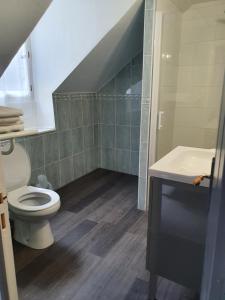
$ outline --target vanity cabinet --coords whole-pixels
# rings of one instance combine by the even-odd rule
[[[147,248],[147,268],[150,272],[151,276],[150,283],[150,299],[153,300],[155,297],[157,276],[161,276],[182,285],[194,290],[200,291],[204,257],[204,253],[207,223],[207,219],[209,208],[209,187],[196,187],[190,184],[154,177],[150,177],[150,184],[149,209],[148,227]]]

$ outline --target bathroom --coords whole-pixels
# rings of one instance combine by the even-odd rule
[[[40,21],[34,20],[32,26],[17,45],[14,51],[15,56],[8,68],[0,73],[0,105],[22,110],[23,130],[5,132],[0,122],[1,157],[9,203],[9,222],[6,211],[6,241],[10,243],[12,234],[13,245],[8,252],[9,278],[1,288],[3,299],[114,299],[149,299],[149,273],[146,269],[146,248],[149,200],[152,192],[149,175],[158,161],[178,146],[206,149],[215,154],[221,102],[225,61],[225,0],[208,1],[188,0],[154,0],[98,1],[84,3],[70,0],[67,5],[61,0],[54,0],[39,7]],[[195,287],[159,274],[157,300],[195,299]],[[17,204],[18,194],[13,194],[13,190],[21,188],[20,180],[28,189],[25,195],[21,191],[19,204],[27,202],[27,193],[33,193],[29,208],[33,215],[28,219],[27,214],[21,214],[22,207]],[[43,217],[38,201],[42,201],[46,208],[53,210]],[[18,94],[10,84],[13,79],[25,94]],[[12,183],[16,169],[20,177]],[[12,73],[19,69],[21,73],[15,78]],[[22,117],[19,112],[15,117]]]

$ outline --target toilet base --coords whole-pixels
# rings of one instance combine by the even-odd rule
[[[18,219],[14,219],[14,239],[18,242],[31,248],[36,249],[43,249],[48,247],[54,243],[54,239],[50,225],[49,221],[45,220],[37,222],[30,222]]]

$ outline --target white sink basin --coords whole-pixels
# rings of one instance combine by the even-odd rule
[[[178,146],[173,150],[149,168],[149,175],[153,177],[157,177],[185,183],[192,184],[193,180],[196,176],[203,175],[210,175],[211,171],[212,158],[215,156],[215,149],[207,149],[197,148]],[[209,186],[209,180],[205,179],[201,184],[201,186]]]

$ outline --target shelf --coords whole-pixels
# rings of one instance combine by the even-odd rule
[[[2,134],[0,134],[0,140],[5,140],[15,138],[28,136],[38,134],[38,131],[36,130],[22,130],[24,131],[10,132]]]

